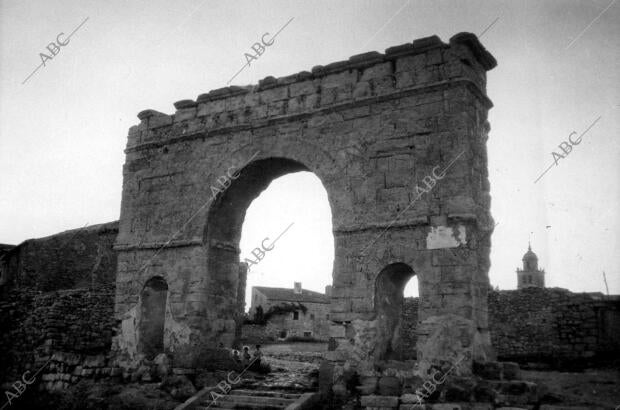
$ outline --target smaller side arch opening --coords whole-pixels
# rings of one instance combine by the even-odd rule
[[[375,289],[374,302],[377,324],[377,342],[375,348],[374,355],[377,360],[401,360],[414,359],[416,355],[415,349],[407,342],[413,329],[403,329],[403,324],[415,327],[416,323],[406,323],[408,316],[404,311],[405,299],[405,288],[410,280],[418,280],[412,268],[404,263],[394,263],[385,267],[378,275],[375,282]],[[412,306],[406,306],[409,310]]]
[[[138,352],[145,354],[148,359],[152,359],[157,355],[164,352],[164,338],[165,316],[168,289],[168,285],[163,277],[153,277],[147,281],[140,295],[140,315]]]

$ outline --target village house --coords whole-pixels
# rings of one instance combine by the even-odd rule
[[[267,331],[277,339],[284,339],[292,337],[303,337],[324,340],[329,339],[329,302],[331,291],[331,286],[326,286],[324,294],[302,288],[301,282],[295,282],[293,288],[253,287],[251,305],[249,313],[251,318],[258,319],[264,318]]]

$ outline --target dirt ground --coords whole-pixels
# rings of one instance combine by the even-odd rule
[[[291,343],[289,344],[275,344],[262,346],[265,362],[270,364],[273,372],[269,378],[269,382],[276,385],[298,385],[307,387],[312,386],[318,388],[318,370],[323,354],[327,349],[327,343]]]
[[[327,351],[327,343],[285,343],[281,344],[272,344],[260,346],[265,354],[284,353],[311,352],[322,352]]]
[[[522,380],[531,381],[543,386],[543,391],[547,398],[554,398],[559,404],[575,406],[580,406],[591,409],[597,408],[606,409],[620,409],[620,368],[615,368],[611,366],[605,369],[587,369],[580,372],[568,372],[545,370],[522,370]],[[261,348],[274,368],[286,369],[297,375],[302,374],[306,376],[319,366],[315,363],[310,363],[313,359],[321,357],[321,353],[327,351],[327,343],[291,343],[289,344],[280,344],[266,345]],[[294,375],[287,376],[294,379]]]
[[[549,394],[557,397],[563,404],[578,405],[590,408],[602,407],[608,409],[620,408],[620,369],[588,369],[582,372],[536,371],[522,371],[522,379],[545,385],[548,389]]]

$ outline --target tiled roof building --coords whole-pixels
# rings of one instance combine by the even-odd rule
[[[266,326],[275,338],[285,339],[292,336],[309,337],[326,340],[329,336],[329,309],[331,286],[326,286],[326,294],[304,289],[303,290],[300,282],[295,282],[293,288],[252,287],[252,299],[250,311],[250,316],[255,317],[259,308],[264,315],[278,307],[282,308],[287,307],[286,311],[270,315]]]

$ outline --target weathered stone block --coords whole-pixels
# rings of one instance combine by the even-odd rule
[[[325,88],[339,87],[354,84],[357,80],[357,75],[358,75],[356,71],[347,71],[349,70],[338,73],[332,74],[326,76],[321,79],[321,88],[322,92]]]
[[[431,65],[440,64],[443,62],[442,53],[442,49],[438,48],[434,48],[426,52],[426,65]]]
[[[393,71],[392,62],[385,62],[385,63],[374,65],[368,68],[364,69],[360,78],[359,81],[367,81],[373,79],[377,79],[392,75]]]
[[[423,404],[414,404],[409,403],[405,404],[400,404],[398,408],[400,410],[425,410],[431,407],[429,406],[431,405]]]
[[[490,380],[501,380],[501,373],[502,367],[499,362],[488,362],[482,363],[478,362],[474,362],[474,366],[473,368],[474,374],[478,375],[483,378]]]
[[[289,87],[289,93],[291,97],[296,97],[302,95],[313,94],[317,92],[317,86],[313,80],[310,80],[291,84]]]
[[[268,110],[267,115],[269,116],[282,115],[286,113],[287,103],[286,101],[277,101],[268,105]]]
[[[161,385],[161,388],[171,394],[175,399],[180,400],[185,400],[187,399],[196,393],[196,389],[191,382],[186,376],[180,375],[176,375],[174,376],[169,376],[164,379]]]
[[[260,99],[261,103],[265,104],[282,100],[288,99],[288,87],[284,86],[285,87],[278,87],[267,90],[260,91]]]
[[[369,97],[372,95],[372,91],[371,86],[369,82],[365,81],[366,82],[360,82],[355,85],[352,95],[353,99],[359,99]]]
[[[418,55],[407,56],[401,57],[396,60],[395,71],[397,73],[404,71],[412,71],[423,70],[426,65],[426,54],[416,54]]]
[[[503,379],[508,380],[519,380],[520,378],[520,369],[518,364],[513,362],[503,362],[501,363],[502,369],[502,375]]]
[[[367,396],[362,396],[360,402],[361,406],[366,407],[381,407],[394,408],[398,407],[399,401],[399,397],[393,396],[380,396],[371,395]]]
[[[462,405],[458,403],[434,403],[436,404],[431,404],[430,407],[433,410],[469,410],[469,406],[467,404],[463,405]]]
[[[407,70],[403,71],[395,72],[395,79],[396,85],[395,83],[396,88],[406,88],[410,87],[415,86],[415,71],[411,70]]]
[[[381,396],[400,396],[402,388],[401,381],[396,377],[386,376],[384,377],[380,377],[378,381],[378,391]]]
[[[489,403],[471,403],[470,406],[471,406],[471,410],[493,410],[494,407],[493,404]]]

